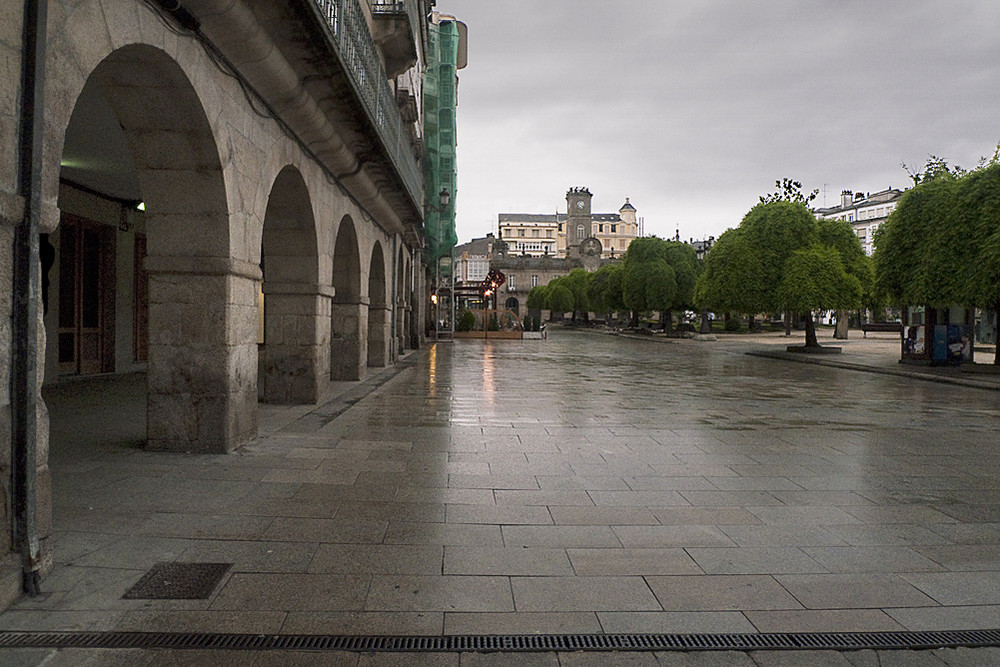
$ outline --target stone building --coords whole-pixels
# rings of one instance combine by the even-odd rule
[[[893,187],[878,192],[869,194],[847,190],[842,191],[840,205],[816,210],[816,217],[841,219],[849,222],[859,239],[866,254],[871,256],[874,250],[873,237],[876,230],[884,222],[895,207],[904,192]]]
[[[422,76],[431,0],[254,0],[69,0],[65,2],[2,0],[4,18],[0,48],[6,72],[0,97],[0,125],[7,140],[0,152],[0,354],[0,431],[13,435],[1,461],[6,508],[14,508],[13,528],[0,532],[0,608],[50,567],[52,518],[48,447],[49,420],[39,386],[68,376],[145,371],[148,443],[150,449],[225,453],[250,441],[257,433],[258,401],[308,404],[324,400],[333,381],[363,379],[368,368],[388,365],[423,336],[423,271]]]
[[[551,214],[500,213],[498,217],[499,237],[508,244],[508,253],[538,257],[547,255],[563,257],[584,238],[593,237],[601,242],[603,258],[609,259],[624,254],[631,240],[641,235],[641,220],[628,198],[617,213],[592,213],[591,208],[592,195],[586,187],[576,187],[567,191],[567,212]]]

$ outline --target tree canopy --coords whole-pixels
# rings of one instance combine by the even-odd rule
[[[859,306],[866,286],[871,276],[868,259],[848,222],[835,220],[817,220],[803,200],[763,199],[744,216],[738,229],[726,231],[706,255],[705,268],[697,288],[699,305],[711,309],[749,313],[791,311],[806,314],[806,346],[817,346],[811,314],[814,310],[845,309]]]
[[[888,303],[896,305],[922,305],[944,307],[954,304],[1000,311],[1000,163],[995,155],[992,160],[969,172],[948,166],[942,159],[933,157],[914,180],[916,185],[905,193],[888,219],[875,233],[874,269],[876,293]],[[1000,349],[994,361],[1000,365]]]

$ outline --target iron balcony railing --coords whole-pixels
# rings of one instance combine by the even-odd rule
[[[331,42],[354,88],[376,128],[394,166],[415,206],[420,207],[423,200],[423,177],[409,142],[393,91],[389,83],[358,0],[313,0],[326,24]],[[404,4],[410,7],[414,2],[381,4]]]

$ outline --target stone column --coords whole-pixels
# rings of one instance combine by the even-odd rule
[[[265,281],[263,285],[266,312],[265,317],[263,399],[267,403],[306,404],[319,402],[326,394],[329,387],[331,304],[334,289],[328,286],[293,283],[270,283]]]
[[[369,308],[368,329],[369,338],[368,343],[368,367],[384,367],[389,365],[390,361],[391,315],[391,310],[386,307],[373,306]]]
[[[411,323],[411,336],[412,344],[415,349],[420,349],[426,342],[426,330],[428,299],[426,291],[426,271],[422,259],[422,253],[418,252],[414,254],[414,281]]]
[[[403,353],[408,347],[407,343],[406,324],[406,306],[404,301],[401,297],[397,299],[396,316],[396,348],[398,351],[397,357]]]
[[[359,302],[355,303],[332,303],[330,354],[331,380],[360,380],[365,376],[368,357],[367,345],[368,323],[368,302]]]
[[[257,434],[257,283],[261,278],[260,266],[230,258],[149,256],[146,261],[149,278],[149,354],[147,378],[147,440],[152,449],[214,453],[226,453],[248,442]]]

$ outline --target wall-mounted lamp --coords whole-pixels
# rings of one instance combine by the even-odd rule
[[[447,189],[443,187],[438,196],[439,206],[436,207],[429,204],[425,204],[425,210],[438,213],[443,213],[450,203],[451,194]]]

